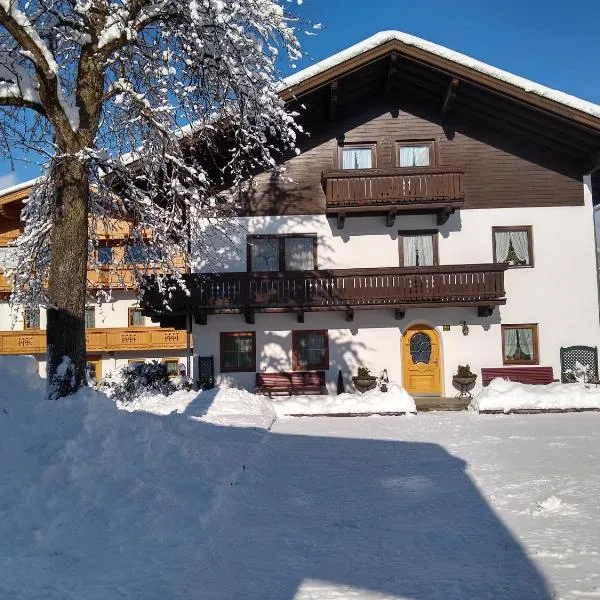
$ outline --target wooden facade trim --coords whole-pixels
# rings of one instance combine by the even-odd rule
[[[329,339],[327,330],[292,330],[292,367],[293,371],[325,371],[329,370]],[[316,365],[301,366],[298,361],[299,345],[299,338],[306,334],[318,334],[323,336],[325,341],[325,350],[323,363]]]
[[[508,266],[504,264],[481,264],[477,265],[447,265],[411,268],[398,267],[388,268],[342,269],[315,271],[240,273],[214,273],[192,274],[184,276],[190,295],[176,291],[171,303],[170,317],[187,313],[191,304],[206,314],[229,313],[253,314],[257,312],[288,312],[298,314],[311,311],[347,311],[352,308],[364,310],[379,308],[402,309],[414,307],[464,306],[491,307],[505,303],[504,274]],[[144,289],[141,304],[147,314],[161,315],[165,312],[160,293],[155,283],[150,279]]]
[[[88,352],[111,352],[145,350],[184,350],[186,346],[186,330],[167,329],[156,327],[140,327],[138,328],[94,328],[86,329],[86,348]],[[0,331],[0,355],[25,354],[46,354],[46,331],[41,329],[31,330],[17,331]]]
[[[503,365],[539,365],[539,346],[538,323],[530,323],[528,324],[501,324],[502,350]],[[532,331],[533,347],[533,356],[531,360],[513,360],[507,361],[505,355],[505,340],[504,331],[507,329],[526,329]]]
[[[231,372],[256,372],[256,331],[248,331],[246,332],[220,332],[220,372],[224,373]],[[231,368],[224,366],[224,357],[225,341],[228,336],[231,337],[248,337],[251,341],[251,354],[252,362],[250,366],[243,368],[239,367]]]
[[[496,247],[496,232],[524,231],[527,232],[528,241],[529,265],[508,265],[508,268],[512,269],[525,268],[533,268],[535,265],[534,259],[533,228],[529,225],[523,225],[519,226],[492,226],[492,238],[493,260],[497,264]]]
[[[551,114],[557,117],[597,131],[600,129],[600,118],[594,116],[553,100],[525,90],[510,83],[420,48],[405,44],[398,40],[391,40],[311,77],[297,84],[284,89],[279,93],[284,101],[291,101],[327,84],[334,79],[339,79],[357,70],[367,64],[383,58],[393,53],[443,73],[491,91],[515,101]]]

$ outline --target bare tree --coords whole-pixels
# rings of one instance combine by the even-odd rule
[[[71,393],[85,383],[85,348],[84,317],[88,263],[95,264],[99,229],[110,230],[118,219],[127,218],[131,225],[127,244],[144,268],[160,266],[180,277],[181,257],[188,248],[190,234],[195,236],[200,250],[210,248],[210,240],[202,242],[203,220],[222,213],[223,200],[216,194],[221,185],[237,186],[255,169],[275,166],[274,149],[293,148],[297,127],[278,96],[276,62],[279,48],[293,61],[301,55],[293,24],[279,0],[0,0],[0,145],[8,152],[17,145],[47,154],[48,163],[21,215],[26,228],[16,243],[17,267],[13,275],[13,305],[44,305],[48,308],[47,359],[50,396],[57,397]]]

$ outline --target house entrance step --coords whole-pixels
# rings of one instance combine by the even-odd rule
[[[467,410],[471,400],[470,398],[442,397],[414,397],[416,407],[418,412],[431,411],[458,411]]]

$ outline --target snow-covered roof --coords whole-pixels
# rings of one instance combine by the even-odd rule
[[[22,182],[0,190],[0,198],[20,191],[26,189],[30,188],[37,182],[38,178],[34,178],[29,180]]]
[[[600,105],[593,103],[531,81],[444,47],[415,36],[394,30],[378,32],[367,39],[302,70],[284,79],[281,86],[281,91],[287,90],[302,83],[307,80],[379,46],[394,41],[420,49],[514,86],[526,92],[532,93],[595,117],[600,118]]]

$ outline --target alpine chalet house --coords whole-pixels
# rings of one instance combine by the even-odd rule
[[[98,381],[112,371],[129,363],[147,362],[152,359],[165,362],[170,375],[176,375],[181,364],[186,364],[186,331],[158,327],[143,315],[137,301],[137,292],[132,275],[126,266],[118,276],[111,275],[110,265],[125,254],[125,263],[135,262],[135,248],[125,249],[128,230],[127,222],[119,222],[112,231],[103,233],[99,256],[100,270],[88,270],[88,285],[91,297],[85,313],[87,355],[89,379]],[[31,313],[21,311],[14,327],[9,302],[11,284],[5,272],[14,266],[9,244],[18,236],[21,230],[20,215],[23,202],[29,195],[34,182],[26,182],[0,191],[0,355],[27,354],[35,356],[39,364],[40,374],[45,375],[46,356],[45,313],[43,309]],[[110,287],[112,291],[111,300],[100,303],[93,303],[94,293]]]
[[[456,395],[453,379],[459,365],[469,365],[481,386],[483,368],[544,369],[543,379],[560,378],[560,346],[597,345],[600,339],[591,175],[600,165],[600,106],[557,92],[413,36],[390,30],[376,35],[286,79],[280,93],[309,136],[299,136],[300,154],[283,158],[285,177],[265,172],[248,181],[244,212],[229,229],[229,239],[222,241],[220,265],[205,265],[189,277],[191,295],[177,293],[166,313],[151,282],[143,289],[142,307],[164,323],[193,317],[195,376],[200,382],[268,392],[291,385],[295,390],[335,392],[340,371],[348,391],[360,366],[377,376],[384,372],[414,396]]]

